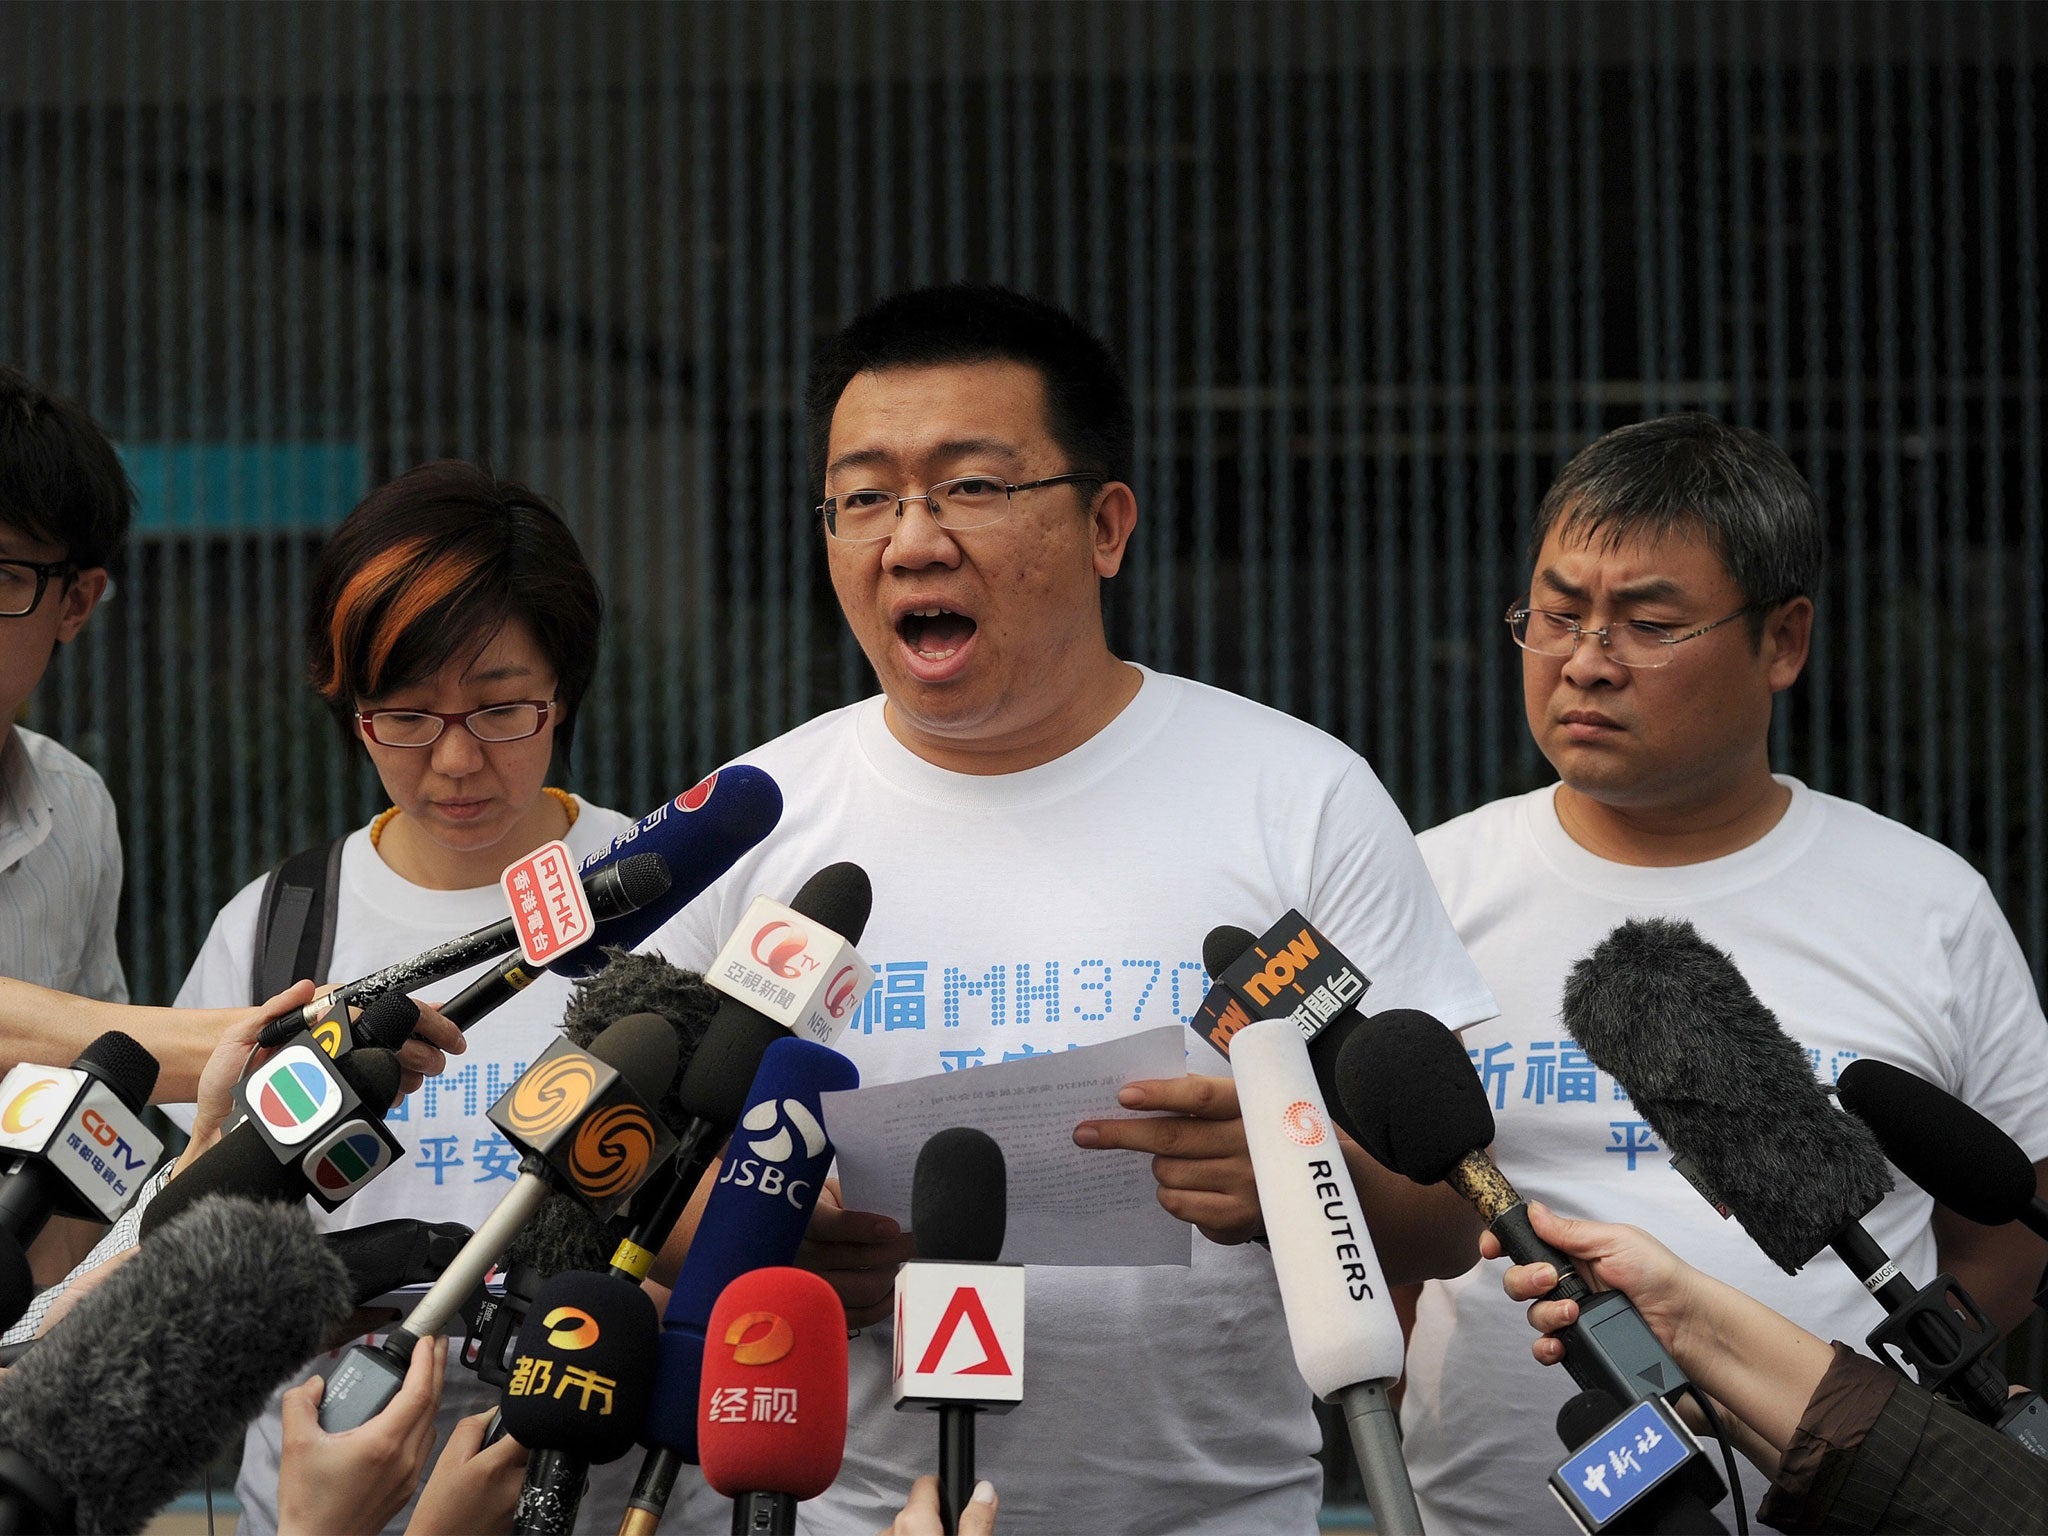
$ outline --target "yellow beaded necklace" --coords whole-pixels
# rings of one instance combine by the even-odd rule
[[[580,804],[572,794],[556,786],[542,786],[542,792],[555,799],[565,812],[569,827],[573,827],[580,813]],[[400,807],[393,805],[377,815],[370,824],[369,836],[373,849],[378,847],[384,831],[391,820],[400,814]]]

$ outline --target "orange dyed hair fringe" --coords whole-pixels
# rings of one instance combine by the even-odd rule
[[[359,694],[373,697],[382,691],[384,667],[408,628],[477,577],[482,558],[451,555],[428,559],[424,538],[402,541],[370,558],[349,580],[336,600],[330,624],[331,671],[318,685],[327,698],[337,701],[350,691],[348,680],[349,662],[372,622]]]

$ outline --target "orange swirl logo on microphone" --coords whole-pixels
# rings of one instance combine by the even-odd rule
[[[631,1104],[612,1104],[593,1114],[578,1131],[570,1157],[570,1174],[580,1192],[597,1201],[622,1193],[637,1184],[649,1167],[657,1140],[654,1126],[643,1109]]]
[[[723,1334],[724,1343],[734,1347],[733,1360],[736,1365],[752,1366],[769,1365],[788,1357],[794,1347],[794,1334],[791,1324],[779,1315],[766,1311],[752,1311],[735,1318]],[[763,1330],[748,1338],[757,1329]]]
[[[1289,1139],[1306,1148],[1321,1144],[1326,1136],[1325,1126],[1315,1107],[1310,1101],[1298,1100],[1288,1104],[1282,1115],[1282,1127]]]
[[[550,1346],[565,1351],[576,1351],[591,1347],[599,1341],[600,1331],[597,1321],[583,1309],[564,1305],[551,1310],[542,1320],[543,1326],[548,1329],[547,1342]]]
[[[10,1135],[24,1133],[42,1124],[42,1115],[32,1119],[28,1118],[28,1112],[47,1091],[58,1086],[54,1078],[43,1078],[35,1081],[23,1088],[0,1112],[0,1130]]]
[[[578,1056],[565,1056],[536,1064],[516,1083],[507,1113],[510,1129],[529,1140],[566,1126],[591,1099],[597,1080],[597,1065],[590,1059]]]

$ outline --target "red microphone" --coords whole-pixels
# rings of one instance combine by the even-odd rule
[[[820,1495],[839,1474],[847,1425],[848,1359],[845,1312],[836,1292],[818,1275],[791,1267],[769,1267],[742,1274],[725,1288],[711,1312],[706,1332],[697,1425],[699,1461],[708,1484],[735,1502],[731,1529],[737,1536],[794,1536],[797,1503]]]

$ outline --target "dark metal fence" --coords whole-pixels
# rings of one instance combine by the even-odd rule
[[[1321,723],[1365,750],[1417,825],[1536,781],[1499,614],[1517,589],[1527,517],[1562,456],[1607,425],[1696,404],[1776,433],[1808,473],[1830,515],[1833,560],[1814,667],[1780,719],[1781,762],[1963,849],[1990,878],[2038,969],[2047,950],[2040,283],[2042,18],[2016,5],[372,5],[12,5],[0,10],[0,353],[83,396],[119,433],[145,493],[117,598],[60,664],[33,717],[93,758],[116,788],[132,867],[123,938],[138,996],[166,996],[223,898],[272,859],[366,814],[375,788],[299,685],[299,621],[315,541],[367,484],[428,455],[471,454],[528,478],[564,502],[606,584],[615,621],[572,781],[598,800],[636,811],[730,753],[870,686],[822,580],[794,405],[803,358],[818,330],[891,288],[951,276],[998,279],[1061,299],[1114,339],[1138,391],[1144,518],[1112,618],[1128,655],[1227,684]]]

